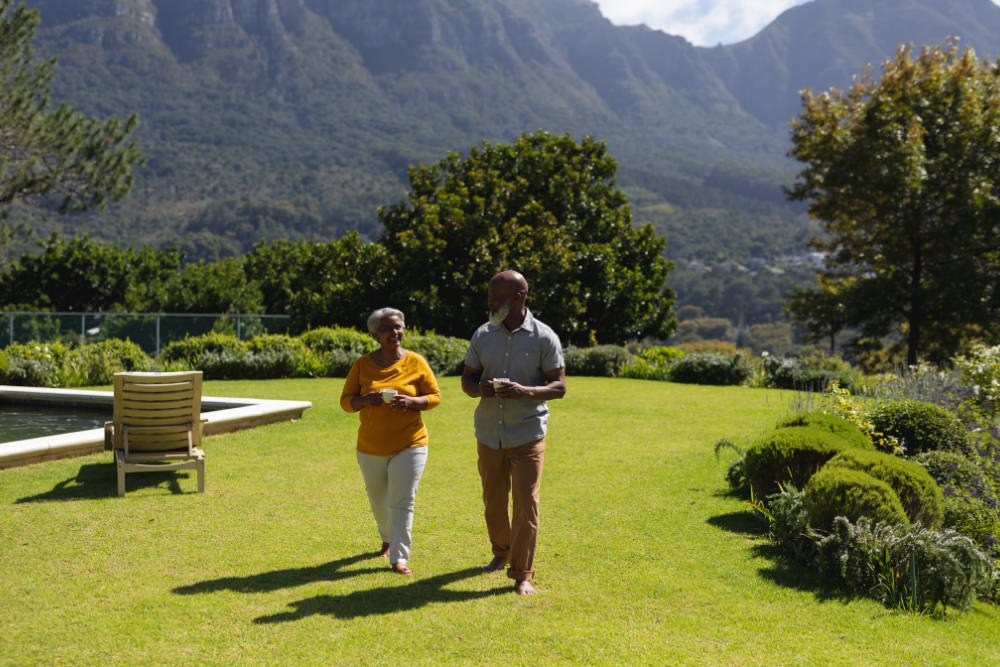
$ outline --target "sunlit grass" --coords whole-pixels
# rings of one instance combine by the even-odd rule
[[[483,521],[472,428],[474,401],[461,394],[457,378],[442,378],[443,404],[427,416],[432,448],[417,500],[411,579],[389,573],[387,561],[366,557],[378,543],[353,450],[358,418],[340,411],[338,379],[206,383],[205,394],[313,400],[303,420],[207,439],[207,491],[199,496],[193,474],[129,475],[127,497],[119,500],[109,454],[0,471],[0,665],[255,665],[460,663],[465,664],[727,664],[742,665],[997,664],[1000,614],[988,605],[942,620],[908,617],[870,600],[843,595],[812,572],[782,560],[762,541],[741,500],[727,495],[711,446],[716,439],[758,429],[795,405],[791,392],[688,386],[643,381],[570,378],[567,399],[553,403],[542,492],[542,526],[537,561],[539,597],[517,598],[506,577],[477,572],[490,555]]]

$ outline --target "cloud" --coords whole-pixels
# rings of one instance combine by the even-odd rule
[[[696,45],[703,46],[714,46],[719,43],[728,44],[744,40],[754,35],[786,9],[803,3],[808,0],[595,0],[604,15],[614,23],[620,25],[633,25],[641,23],[668,33],[683,36]]]

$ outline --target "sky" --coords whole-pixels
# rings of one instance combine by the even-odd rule
[[[751,37],[785,10],[796,5],[802,4],[808,0],[595,0],[600,7],[603,14],[616,25],[634,25],[642,23],[670,34],[681,35],[697,46],[714,46],[720,43],[731,44]]]

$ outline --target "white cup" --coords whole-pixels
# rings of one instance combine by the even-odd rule
[[[508,378],[495,378],[493,381],[494,388],[496,389],[500,387],[501,385],[510,383]]]
[[[382,395],[382,398],[385,403],[391,403],[397,393],[397,390],[391,389],[385,389],[381,391]]]

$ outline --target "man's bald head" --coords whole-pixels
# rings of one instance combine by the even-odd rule
[[[516,294],[527,294],[528,290],[528,284],[523,275],[516,271],[510,270],[506,270],[495,275],[490,282],[490,287],[503,292],[507,298]]]

